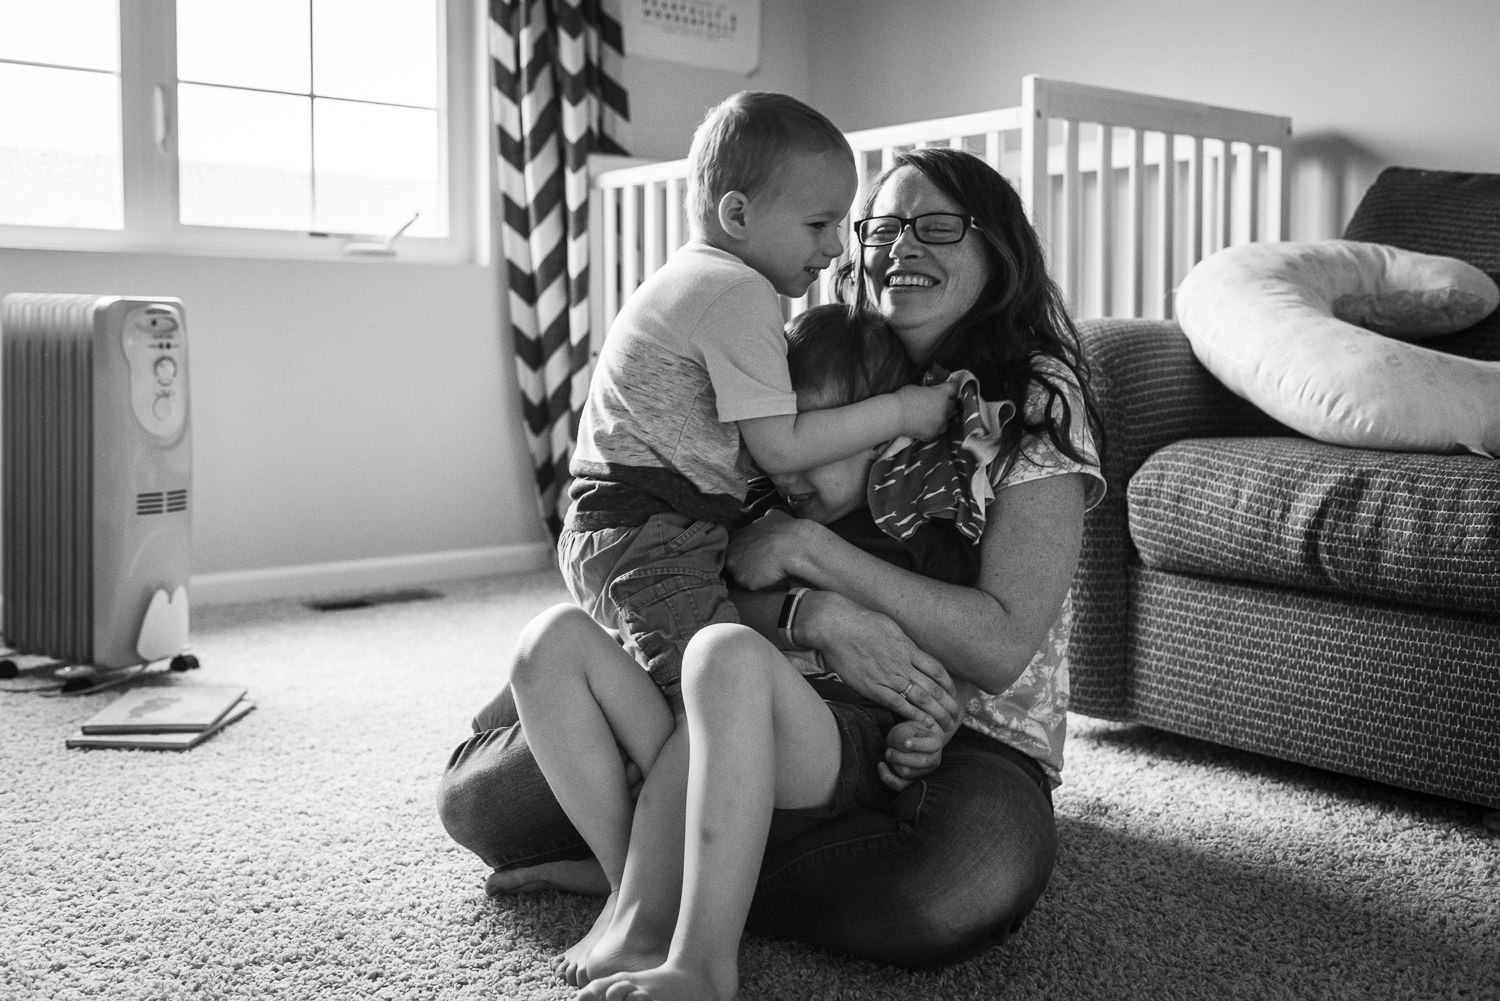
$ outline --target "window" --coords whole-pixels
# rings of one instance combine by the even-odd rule
[[[473,260],[477,255],[485,131],[477,120],[478,10],[475,0],[82,0],[0,0],[0,245],[326,257],[350,254],[436,260]]]

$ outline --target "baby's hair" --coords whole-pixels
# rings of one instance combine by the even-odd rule
[[[787,323],[788,367],[801,410],[813,410],[839,407],[897,389],[911,382],[916,370],[900,341],[880,317],[872,312],[860,313],[847,304],[828,304],[811,307]]]
[[[705,233],[715,228],[720,198],[732,190],[752,196],[771,183],[790,152],[815,153],[841,150],[853,163],[853,153],[845,137],[827,117],[801,101],[782,93],[742,90],[711,109],[694,134],[688,157],[687,205],[690,214]]]

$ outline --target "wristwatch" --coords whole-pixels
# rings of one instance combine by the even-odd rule
[[[796,613],[803,598],[812,589],[801,586],[795,586],[789,589],[782,603],[777,622],[777,629],[785,649],[794,651],[808,649],[796,643],[793,634]]]

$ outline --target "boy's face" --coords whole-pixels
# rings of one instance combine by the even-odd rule
[[[883,446],[875,446],[848,457],[804,471],[770,475],[774,487],[787,499],[793,515],[828,524],[865,505],[867,501],[866,490],[870,470]]]
[[[773,182],[744,204],[744,234],[736,241],[740,258],[767,278],[780,294],[793,298],[803,296],[821,272],[843,253],[844,245],[839,236],[838,224],[848,213],[856,191],[857,180],[852,162],[841,152],[795,153],[784,162]]]

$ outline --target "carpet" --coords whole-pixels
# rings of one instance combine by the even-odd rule
[[[59,698],[0,691],[1,999],[37,999],[567,999],[574,992],[554,979],[545,961],[587,930],[597,902],[557,893],[493,900],[483,894],[483,865],[447,840],[433,813],[434,786],[473,709],[496,688],[517,628],[564,593],[555,572],[443,584],[437,596],[316,610],[290,601],[206,608],[194,614],[193,640],[199,672],[152,675],[154,684],[242,683],[259,708],[189,752],[64,749],[64,736],[118,692]],[[910,972],[835,956],[801,945],[750,936],[742,948],[742,994],[746,1001],[816,999],[1440,999],[1500,1000],[1500,839],[1484,830],[1478,809],[1150,731],[1074,717],[1057,802],[1061,849],[1053,882],[1024,929],[1008,946],[947,969]]]

